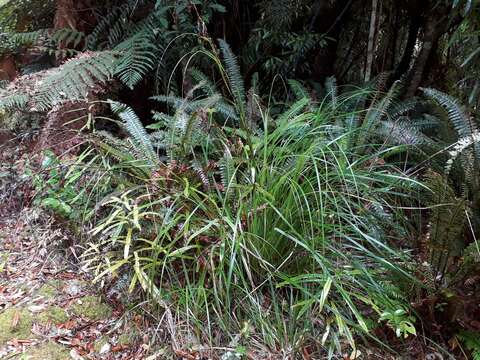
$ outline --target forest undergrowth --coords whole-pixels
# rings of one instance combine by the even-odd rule
[[[99,13],[75,19],[60,3],[42,4],[41,11],[54,16],[54,28],[44,27],[41,18],[22,32],[18,20],[3,18],[4,53],[43,57],[32,61],[20,59],[22,73],[5,82],[0,94],[1,127],[0,214],[9,220],[31,210],[48,219],[48,227],[66,234],[64,239],[44,245],[62,253],[65,261],[73,263],[109,302],[111,288],[127,299],[125,317],[142,320],[144,334],[158,334],[147,340],[143,336],[141,354],[127,346],[115,356],[118,328],[104,319],[94,326],[113,326],[101,355],[92,346],[74,345],[80,356],[104,358],[123,356],[198,359],[357,359],[392,358],[433,359],[480,358],[480,242],[480,137],[476,100],[458,98],[425,82],[412,89],[425,48],[416,56],[410,75],[396,78],[395,71],[374,71],[375,57],[367,56],[365,79],[341,83],[335,75],[307,80],[302,74],[316,71],[299,65],[313,48],[289,51],[300,35],[297,31],[286,44],[265,31],[264,41],[284,48],[285,69],[272,56],[262,57],[263,45],[257,47],[259,65],[249,63],[255,36],[240,48],[234,37],[214,38],[216,19],[232,9],[218,1],[201,2],[135,1],[98,5]],[[468,16],[477,12],[476,4],[432,5],[431,12],[451,11],[463,15],[463,29],[475,23]],[[260,1],[260,29],[282,32],[267,20],[275,10]],[[330,39],[318,36],[301,40],[328,49]],[[0,9],[0,14],[13,14],[16,5],[8,1]],[[0,303],[0,317],[12,311],[12,302]],[[8,272],[9,255],[4,254],[0,274]],[[4,238],[17,247],[24,243],[8,234]],[[316,9],[299,1],[298,13]],[[375,28],[377,10],[373,5],[371,24]],[[478,54],[474,52],[463,62],[466,67]]]

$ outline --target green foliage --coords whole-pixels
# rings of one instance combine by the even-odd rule
[[[136,153],[141,154],[142,158],[148,162],[151,167],[158,163],[158,158],[151,141],[147,134],[145,129],[137,116],[132,109],[125,105],[114,102],[110,102],[111,107],[113,112],[119,116],[123,120],[123,125],[130,135],[136,149]]]
[[[398,309],[393,311],[388,311],[381,314],[379,321],[386,321],[389,326],[394,329],[397,337],[402,337],[406,338],[411,335],[416,335],[416,330],[414,324],[415,318],[409,315],[404,309]]]
[[[480,334],[475,332],[462,330],[461,332],[457,334],[457,337],[464,343],[467,348],[471,353],[472,357],[473,360],[479,360],[480,358]]]
[[[121,270],[132,274],[130,290],[140,286],[162,307],[172,307],[191,319],[187,325],[200,330],[207,321],[229,333],[237,331],[247,319],[254,328],[263,328],[264,341],[271,344],[287,341],[283,346],[299,341],[295,328],[299,327],[316,334],[334,351],[341,351],[336,345],[341,337],[354,347],[354,334],[367,331],[366,316],[357,304],[373,309],[377,320],[387,309],[409,306],[398,296],[391,298],[384,285],[393,282],[392,274],[409,281],[408,273],[388,258],[408,263],[408,257],[388,246],[389,236],[393,236],[395,216],[387,216],[385,208],[386,194],[397,187],[416,187],[415,182],[400,176],[395,168],[387,165],[367,165],[371,159],[382,155],[373,147],[367,157],[358,157],[351,149],[348,154],[328,131],[329,125],[321,109],[301,114],[310,100],[304,98],[278,116],[273,127],[267,126],[267,119],[263,118],[263,131],[254,136],[223,126],[198,126],[215,102],[163,97],[158,99],[168,101],[175,106],[174,116],[158,114],[159,125],[155,129],[165,131],[166,147],[177,149],[176,155],[165,162],[149,163],[149,176],[135,179],[133,184],[110,196],[102,204],[104,216],[92,231],[99,239],[85,255],[90,266],[96,269],[97,279]],[[148,135],[130,109],[112,103],[112,107],[128,127],[131,140],[149,154],[155,132]],[[415,331],[410,319],[383,318],[404,335]],[[314,314],[327,324],[318,333],[308,320]],[[119,169],[144,168],[142,164],[123,161],[116,157]],[[388,270],[373,271],[364,264],[375,264]],[[294,322],[294,328],[283,329],[283,321]],[[204,133],[204,141],[198,141],[194,134],[198,131]],[[191,94],[202,88],[193,87]],[[263,303],[267,295],[270,305]]]
[[[121,52],[116,68],[116,74],[123,83],[130,88],[133,88],[148,72],[152,70],[155,64],[155,54],[156,48],[154,44],[154,37],[150,33],[140,32],[130,37],[115,47],[115,50]]]
[[[436,275],[443,275],[451,263],[453,257],[460,255],[464,247],[462,235],[466,221],[465,213],[467,209],[467,205],[464,198],[458,198],[446,178],[439,174],[433,173],[429,173],[425,181],[431,192],[428,203],[432,208],[430,217],[429,232],[430,263]]]
[[[60,216],[80,223],[84,221],[88,221],[95,214],[93,209],[95,198],[94,194],[106,191],[111,191],[111,182],[109,178],[105,173],[101,174],[88,167],[97,160],[96,156],[90,157],[92,154],[92,150],[88,149],[72,163],[63,160],[50,151],[45,151],[40,169],[36,169],[28,166],[24,176],[30,178],[35,191],[35,204]]]
[[[450,120],[458,134],[459,138],[467,137],[471,135],[478,130],[473,120],[463,111],[461,106],[457,100],[450,96],[437,90],[429,88],[425,88],[427,89],[422,89],[425,95],[437,102],[441,106],[444,108],[448,115],[448,119]]]
[[[57,69],[51,71],[37,88],[34,95],[35,107],[39,110],[46,110],[55,105],[65,101],[79,101],[86,100],[90,92],[98,86],[106,84],[113,76],[115,71],[114,63],[116,56],[111,52],[96,52],[94,53],[84,53],[73,59],[69,60]]]
[[[244,107],[245,103],[245,90],[242,76],[241,75],[238,63],[236,58],[229,46],[224,40],[219,40],[220,49],[221,49],[226,70],[226,75],[228,79],[229,88],[233,98],[234,102],[237,107],[237,112],[241,115],[239,116],[244,116],[245,111]]]
[[[4,110],[8,110],[21,109],[25,108],[30,98],[28,95],[24,94],[15,94],[11,95],[6,95],[1,97],[0,100],[0,109]],[[0,90],[0,94],[2,93]]]
[[[349,345],[355,352],[358,338],[375,337],[372,324],[383,324],[403,338],[416,334],[415,320],[410,309],[414,262],[408,240],[416,223],[409,218],[420,205],[420,219],[428,218],[427,251],[437,285],[446,286],[458,279],[467,282],[479,267],[474,247],[465,241],[466,230],[477,233],[480,204],[478,109],[479,82],[476,78],[477,42],[475,16],[477,9],[470,1],[436,2],[439,14],[444,8],[469,19],[467,41],[455,41],[451,51],[467,47],[459,67],[472,70],[473,75],[458,86],[463,91],[474,83],[469,112],[453,97],[431,88],[423,89],[424,97],[404,100],[404,84],[385,74],[402,66],[394,56],[412,34],[405,27],[388,29],[382,24],[413,21],[401,2],[387,2],[378,12],[374,71],[382,72],[374,82],[360,87],[340,86],[353,77],[363,78],[363,61],[357,61],[367,38],[365,15],[370,10],[353,2],[292,0],[228,2],[189,0],[137,0],[97,2],[86,13],[88,34],[72,29],[51,30],[54,1],[8,1],[0,7],[0,54],[47,54],[58,60],[73,57],[55,68],[35,75],[36,87],[25,92],[15,85],[1,92],[0,109],[9,113],[33,112],[43,113],[65,102],[82,101],[107,89],[114,78],[119,80],[109,96],[127,103],[110,100],[98,118],[108,122],[109,131],[85,132],[80,154],[75,160],[61,159],[48,152],[39,173],[26,169],[36,191],[35,204],[91,231],[83,234],[84,260],[99,280],[120,272],[129,279],[129,291],[144,291],[164,312],[170,327],[182,323],[170,335],[211,345],[235,349],[234,357],[247,354],[248,345],[260,342],[263,348],[280,349],[283,357],[294,357],[313,347],[342,355]],[[418,15],[423,23],[414,35],[419,50],[433,12],[430,1]],[[140,119],[133,109],[153,98],[153,119]],[[342,63],[325,64],[325,54],[345,54]],[[414,78],[421,52],[411,64],[408,79]],[[228,7],[235,21],[235,29],[222,14]],[[467,335],[458,335],[473,352],[477,350]],[[442,168],[447,160],[445,176],[422,168]],[[445,35],[434,48],[447,49]],[[39,10],[26,16],[17,10],[27,8]],[[293,78],[284,87],[278,74]],[[128,94],[145,97],[128,103]],[[316,29],[326,20],[329,24],[321,33]],[[49,9],[48,21],[38,17]],[[410,174],[424,178],[426,187]],[[209,36],[222,38],[216,46]],[[450,123],[456,133],[454,137],[446,124]],[[450,51],[441,63],[450,61]],[[22,73],[33,72],[27,65]]]

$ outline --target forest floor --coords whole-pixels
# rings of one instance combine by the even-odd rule
[[[0,224],[0,359],[62,360],[67,359],[155,359],[162,358],[161,353],[149,349],[149,339],[144,335],[145,319],[141,316],[125,309],[121,302],[112,295],[109,300],[98,286],[93,285],[91,279],[73,264],[67,261],[63,252],[51,250],[51,242],[63,242],[61,231],[38,226],[37,216],[32,210],[24,210],[16,218],[8,219],[2,218]]]

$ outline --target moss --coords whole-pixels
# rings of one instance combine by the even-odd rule
[[[72,306],[72,309],[75,314],[79,316],[84,316],[92,320],[100,320],[105,319],[111,316],[112,310],[107,304],[103,303],[99,297],[87,296],[80,299],[82,304],[76,304]]]
[[[134,344],[136,337],[137,337],[136,332],[135,330],[132,330],[122,334],[118,337],[118,344],[123,345],[130,345]]]
[[[31,314],[25,309],[9,308],[0,314],[0,345],[5,345],[7,341],[14,339],[25,339],[32,338],[31,329],[33,323],[33,319]],[[14,321],[17,311],[19,312],[18,322],[15,327],[13,325]]]
[[[43,312],[38,315],[38,319],[41,324],[45,324],[50,321],[55,324],[58,324],[66,322],[69,318],[65,310],[57,306],[52,306],[48,308]]]
[[[50,299],[55,297],[57,295],[62,284],[62,282],[58,280],[51,280],[46,283],[39,289],[38,294]]]
[[[66,360],[71,358],[67,349],[56,343],[52,342],[47,342],[40,345],[29,350],[25,355],[30,360]]]
[[[94,346],[93,348],[96,353],[99,353],[104,345],[106,345],[108,342],[106,338],[102,337],[94,342]]]

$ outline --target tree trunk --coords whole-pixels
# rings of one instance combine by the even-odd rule
[[[18,73],[18,72],[15,60],[13,56],[6,56],[0,59],[0,80],[4,80],[11,81],[17,77]]]
[[[352,1],[346,0],[329,1],[317,0],[314,5],[316,14],[312,26],[316,32],[321,33],[330,38],[325,46],[319,49],[314,60],[313,67],[312,80],[319,82],[323,82],[328,77],[334,75],[337,49],[341,31],[346,19],[349,15],[349,11]]]
[[[410,21],[408,32],[407,42],[406,42],[402,57],[394,72],[390,81],[392,85],[394,81],[398,80],[408,71],[413,57],[419,31],[421,27],[422,21],[421,16],[414,15]]]
[[[406,93],[407,98],[415,95],[415,93],[419,87],[425,74],[425,69],[428,61],[432,53],[432,49],[435,47],[438,40],[443,33],[444,26],[440,23],[444,21],[437,22],[435,18],[429,18],[425,24],[422,48],[415,62],[410,75],[408,89]]]
[[[370,23],[369,37],[368,41],[367,52],[367,56],[365,74],[365,82],[369,82],[371,78],[372,73],[372,69],[375,52],[375,43],[377,24],[378,0],[372,0],[372,9]]]

